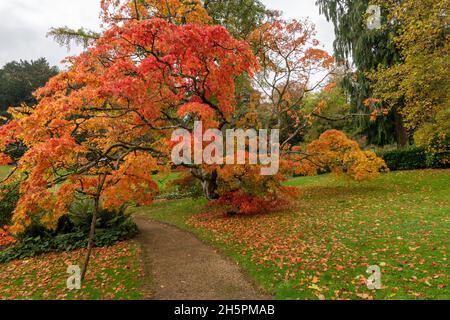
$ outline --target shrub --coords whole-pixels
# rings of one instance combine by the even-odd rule
[[[77,231],[72,233],[62,234],[56,234],[47,232],[43,235],[33,238],[21,238],[14,247],[10,247],[0,252],[0,263],[5,263],[13,260],[26,258],[52,252],[65,252],[79,249],[86,248],[88,243],[88,233],[83,231]],[[138,232],[137,226],[130,220],[127,221],[115,227],[109,229],[97,230],[94,240],[95,247],[104,247],[111,246],[118,242],[132,239]]]
[[[384,160],[371,151],[363,151],[357,142],[350,139],[342,132],[335,130],[329,130],[321,135],[319,139],[314,141],[306,147],[307,156],[296,154],[299,151],[301,151],[301,147],[293,147],[294,154],[291,155],[292,167],[296,175],[316,175],[321,172],[328,171],[339,177],[342,176],[350,180],[357,181],[368,181],[373,180],[379,177],[381,173],[387,171],[387,166]]]
[[[270,192],[263,195],[257,195],[239,191],[231,192],[221,195],[219,199],[210,202],[210,206],[214,208],[216,207],[230,215],[252,215],[263,214],[277,211],[288,208],[291,204],[293,200],[299,197],[299,190],[294,187],[280,187],[280,189],[275,192]]]
[[[57,230],[53,231],[47,229],[36,221],[30,224],[23,233],[17,236],[17,243],[14,247],[10,247],[0,252],[0,263],[5,263],[17,259],[21,259],[51,252],[63,252],[86,248],[88,243],[88,237],[92,216],[92,202],[86,199],[79,199],[70,206],[68,215],[60,219]],[[120,210],[112,211],[101,209],[98,214],[94,243],[96,247],[105,247],[113,245],[118,242],[131,239],[137,235],[138,231],[137,227],[123,207]]]
[[[168,185],[168,187],[174,187],[176,190],[176,192],[169,194],[165,194],[164,197],[169,200],[182,198],[186,198],[188,197],[196,199],[200,198],[204,195],[202,187],[198,179],[191,175],[190,173],[172,181]]]
[[[448,168],[450,165],[450,135],[436,135],[431,139],[430,144],[426,147],[427,157],[427,166],[434,168]]]
[[[379,152],[379,156],[383,158],[390,170],[394,171],[405,170],[409,170],[424,169],[429,167],[427,161],[427,153],[425,148],[421,147],[410,147],[410,148],[394,150],[385,152]]]
[[[9,225],[11,221],[13,213],[20,196],[19,183],[13,183],[8,185],[0,186],[0,226]]]

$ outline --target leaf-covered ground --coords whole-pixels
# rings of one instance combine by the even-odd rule
[[[450,278],[448,261],[450,221],[450,170],[426,170],[425,171],[397,172],[384,175],[376,181],[362,184],[340,182],[329,176],[299,178],[291,180],[288,184],[302,187],[303,194],[295,208],[289,211],[262,216],[229,218],[217,213],[209,213],[204,201],[189,200],[160,203],[145,211],[149,216],[195,232],[200,237],[219,247],[239,262],[250,274],[279,299],[450,299],[450,291],[448,286]],[[383,289],[375,291],[369,290],[366,285],[367,267],[375,264],[381,267]]]
[[[66,282],[69,276],[66,272],[69,265],[81,265],[85,254],[85,249],[67,253],[49,254],[34,258],[14,261],[7,264],[0,264],[0,300],[24,299],[65,300],[83,300],[87,299],[91,300],[134,299],[143,299],[142,287],[143,272],[140,260],[140,248],[136,242],[122,242],[112,247],[107,248],[95,249],[85,283],[80,290],[68,290]]]

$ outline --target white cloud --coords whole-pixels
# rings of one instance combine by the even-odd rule
[[[323,15],[320,16],[319,7],[315,5],[316,0],[261,0],[269,9],[281,10],[286,18],[293,19],[309,18],[316,26],[317,34],[317,38],[328,52],[331,54],[333,53],[333,44],[335,37],[333,25],[327,21]]]
[[[0,0],[0,66],[10,61],[23,59],[30,60],[45,57],[53,64],[59,64],[66,56],[77,54],[82,49],[74,47],[69,53],[66,48],[59,47],[52,39],[46,38],[46,34],[51,27],[67,26],[73,28],[84,27],[90,29],[99,29],[100,21],[99,17],[100,5],[100,0],[17,0],[13,1],[7,0]],[[261,0],[264,4],[273,9],[282,10],[287,18],[300,18],[309,17],[316,24],[318,32],[318,38],[331,53],[334,35],[332,26],[319,13],[319,9],[315,5],[315,0]]]
[[[59,47],[52,39],[45,37],[51,27],[67,26],[73,28],[78,28],[83,26],[92,29],[98,29],[100,23],[99,16],[100,0],[79,0],[75,1],[71,0],[18,0],[14,1],[0,0],[0,66],[10,61],[24,59],[28,60],[46,57],[54,66],[67,56],[80,52],[80,48],[75,48],[69,52],[64,48]]]

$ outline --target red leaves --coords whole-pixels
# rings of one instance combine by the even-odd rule
[[[0,153],[0,166],[5,166],[11,164],[13,161],[8,155]]]
[[[26,299],[60,300],[109,299],[143,299],[142,285],[143,271],[140,259],[141,251],[140,247],[135,242],[121,242],[111,247],[94,249],[91,266],[81,290],[67,290],[66,279],[70,275],[66,273],[69,265],[81,265],[86,255],[86,250],[82,250],[60,253],[53,253],[27,259],[14,261],[0,265],[0,296],[3,300]]]
[[[178,117],[182,118],[190,113],[194,113],[198,116],[197,120],[202,121],[203,126],[206,128],[214,128],[219,124],[213,120],[215,115],[215,111],[208,105],[196,102],[190,102],[180,107],[177,113]]]
[[[278,211],[289,206],[293,200],[300,194],[297,188],[283,187],[279,187],[278,190],[259,195],[251,194],[241,190],[224,194],[217,200],[210,203],[214,206],[218,206],[226,210],[231,213],[245,215],[266,214],[272,212]]]
[[[233,39],[224,27],[190,24],[174,24],[172,19],[164,19],[166,7],[157,1],[140,2],[137,11],[144,15],[148,8],[156,17],[145,19],[126,19],[134,14],[127,4],[120,8],[121,4],[113,1],[103,1],[104,14],[112,5],[117,10],[109,16],[109,27],[89,49],[77,57],[70,58],[71,67],[54,78],[36,94],[40,103],[30,111],[31,115],[19,118],[0,130],[0,152],[5,144],[16,139],[23,141],[30,148],[18,164],[17,175],[27,172],[21,186],[22,196],[18,203],[14,217],[15,231],[19,231],[40,211],[46,211],[45,225],[52,227],[65,212],[66,206],[76,191],[92,196],[96,195],[97,177],[107,176],[104,189],[98,191],[103,206],[111,208],[127,204],[149,205],[158,188],[152,179],[152,174],[168,163],[170,158],[169,142],[172,129],[178,127],[187,113],[194,113],[209,126],[216,127],[232,116],[235,105],[235,78],[243,73],[251,74],[258,66],[248,43]],[[189,19],[201,18],[202,7],[197,13],[184,9],[191,6],[177,0],[166,2],[170,7],[177,8],[175,15],[187,15]],[[0,163],[6,163],[11,161],[2,155]],[[57,193],[51,188],[56,185],[62,186]]]

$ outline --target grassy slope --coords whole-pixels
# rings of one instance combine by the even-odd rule
[[[294,210],[264,216],[243,218],[225,218],[219,214],[202,214],[208,211],[204,201],[188,200],[159,203],[141,212],[155,219],[171,223],[195,233],[204,240],[215,245],[234,258],[257,280],[280,299],[359,299],[413,299],[417,298],[432,299],[450,298],[448,267],[450,216],[450,170],[430,170],[426,171],[397,172],[384,175],[376,181],[361,184],[340,182],[329,176],[299,178],[291,180],[288,184],[302,187],[303,195]],[[383,289],[374,292],[367,289],[365,284],[366,270],[369,265],[381,265]]]
[[[7,166],[0,166],[0,180],[6,177],[10,172],[11,168]]]
[[[85,254],[85,249],[67,253],[49,254],[30,259],[14,261],[0,266],[0,300],[11,299],[52,299],[76,300],[83,299],[93,300],[128,299],[139,299],[143,298],[141,285],[143,274],[140,261],[140,248],[136,242],[121,242],[111,248],[95,249],[85,283],[80,291],[71,291],[67,289],[66,282],[69,276],[66,272],[69,264],[81,265]]]

